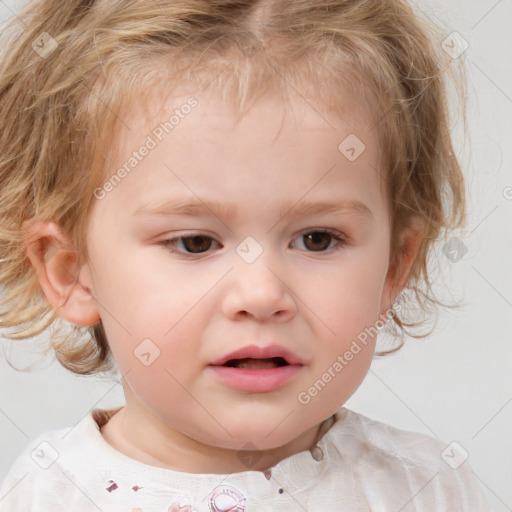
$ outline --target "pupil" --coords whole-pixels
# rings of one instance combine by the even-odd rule
[[[210,247],[211,243],[211,239],[208,239],[208,237],[200,236],[195,236],[193,237],[187,237],[183,239],[186,249],[190,252],[195,253],[204,252]],[[199,245],[199,250],[195,251]],[[198,244],[195,247],[194,244]],[[188,242],[192,241],[192,243]],[[201,241],[203,242],[201,245]]]
[[[305,245],[309,248],[311,249],[307,242],[309,241],[313,241],[314,245],[316,243],[321,243],[321,240],[323,236],[324,242],[327,241],[327,243],[323,243],[320,248],[316,247],[316,249],[323,250],[324,250],[329,246],[330,240],[329,240],[331,236],[329,233],[317,232],[316,233],[312,233],[305,235],[307,241]]]

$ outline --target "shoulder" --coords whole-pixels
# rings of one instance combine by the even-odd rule
[[[489,510],[481,489],[469,465],[467,451],[457,442],[447,443],[424,434],[402,430],[342,407],[338,413],[339,421],[336,437],[337,450],[346,457],[348,445],[348,458],[364,475],[365,471],[393,487],[402,488],[404,492],[418,492],[417,500],[438,504],[436,510],[460,510],[483,511]]]
[[[419,465],[429,467],[443,471],[447,466],[441,454],[448,444],[425,434],[403,430],[352,411],[342,408],[340,412],[344,433],[355,441],[360,448],[364,446],[385,456],[402,459],[406,464],[414,466]]]
[[[19,511],[24,510],[31,511],[40,509],[40,505],[35,502],[42,498],[35,499],[41,494],[55,494],[59,486],[60,480],[57,461],[61,454],[59,439],[66,432],[62,430],[49,432],[38,437],[30,442],[12,465],[0,488],[0,511]]]
[[[96,461],[95,467],[98,468],[100,461],[105,460],[105,454],[101,452],[100,431],[93,412],[73,427],[48,432],[31,441],[14,462],[0,488],[0,512],[15,512],[19,511],[30,512],[56,510],[64,503],[73,503],[73,509],[77,511],[90,509],[91,502],[81,493],[79,482],[86,478],[85,472],[90,465],[85,461]]]

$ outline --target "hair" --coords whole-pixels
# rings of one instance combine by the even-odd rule
[[[401,0],[171,0],[69,0],[65,2],[32,1],[3,32],[9,44],[0,61],[0,148],[0,282],[2,286],[0,327],[10,329],[4,337],[22,340],[52,330],[48,346],[65,368],[82,375],[114,368],[102,322],[87,328],[62,322],[44,295],[27,255],[28,236],[22,222],[31,218],[55,222],[70,236],[80,262],[87,262],[86,231],[95,189],[104,182],[112,135],[124,127],[118,113],[130,96],[181,83],[214,84],[223,95],[239,102],[240,110],[270,85],[292,84],[299,90],[309,83],[326,106],[343,109],[343,91],[351,90],[374,116],[386,163],[381,174],[391,209],[391,263],[401,254],[400,235],[414,217],[424,221],[426,229],[400,300],[419,306],[425,318],[443,304],[435,297],[427,270],[428,257],[443,234],[465,225],[465,192],[462,172],[452,147],[447,86],[443,77],[451,77],[462,92],[461,59],[452,60],[442,51],[441,42],[447,35]],[[395,337],[400,335],[403,346],[403,333],[422,338],[414,329],[424,324],[424,320],[407,321],[397,313],[392,316]],[[46,38],[48,51],[40,55],[33,46],[41,37]]]

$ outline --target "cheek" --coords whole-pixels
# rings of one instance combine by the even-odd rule
[[[141,319],[129,334],[109,319],[105,328],[113,355],[120,372],[125,378],[135,396],[150,410],[159,417],[167,411],[174,409],[183,410],[190,406],[190,393],[195,394],[195,379],[205,365],[200,357],[201,335],[205,328],[196,317],[186,315],[188,308],[176,303],[174,311],[170,300],[167,308],[157,301],[147,301],[135,314]]]
[[[109,284],[95,290],[103,324],[114,358],[123,374],[129,371],[134,373],[142,369],[140,364],[151,361],[151,368],[165,368],[172,372],[184,360],[197,359],[197,351],[201,333],[205,328],[201,320],[208,317],[198,313],[204,307],[201,298],[205,293],[205,283],[183,283],[176,279],[158,279],[159,273],[149,271],[147,266],[143,267],[132,266],[127,262],[120,265],[102,267],[102,272],[96,281]],[[128,266],[137,271],[129,271]]]
[[[362,330],[374,324],[377,320],[379,315],[381,299],[387,267],[386,262],[374,261],[373,257],[363,257],[359,259],[354,258],[353,264],[347,265],[340,265],[339,270],[333,267],[327,278],[312,281],[304,281],[305,286],[300,293],[313,314],[321,320],[327,335],[339,338],[340,334],[346,340],[356,336]]]
[[[146,337],[151,335],[161,337],[195,306],[207,289],[210,279],[205,279],[196,272],[185,275],[179,269],[169,273],[169,266],[164,266],[151,250],[142,250],[136,251],[131,247],[124,251],[110,247],[105,247],[101,254],[97,254],[97,261],[102,261],[94,277],[95,285],[94,289],[103,321],[111,323],[112,318],[127,331],[133,335]],[[127,257],[119,258],[119,253],[125,253]]]
[[[172,371],[179,367],[182,373],[184,369],[183,361],[198,361],[197,356],[201,340],[201,335],[206,328],[201,319],[207,316],[199,314],[202,306],[193,301],[188,301],[169,292],[152,294],[145,296],[139,293],[136,300],[132,302],[127,301],[116,311],[117,315],[106,315],[103,321],[104,327],[114,356],[120,368],[125,371],[137,366],[139,362],[154,361],[153,368],[160,368]]]
[[[322,320],[322,333],[317,333],[318,340],[323,340],[323,350],[318,352],[318,358],[311,372],[311,386],[304,396],[312,413],[330,403],[332,413],[347,400],[357,389],[366,375],[371,364],[375,348],[381,298],[387,270],[387,260],[365,251],[357,258],[350,258],[350,263],[331,273],[331,280],[323,280],[321,285],[310,296],[315,307],[315,311]],[[387,254],[382,246],[376,254]]]
[[[298,403],[308,408],[308,413],[314,415],[319,411],[323,416],[327,413],[332,414],[338,410],[355,392],[366,376],[371,363],[374,350],[374,343],[369,341],[366,346],[361,345],[359,353],[353,355],[351,361],[346,361],[340,353],[340,359],[335,357],[315,375],[308,388],[303,389],[297,397]]]

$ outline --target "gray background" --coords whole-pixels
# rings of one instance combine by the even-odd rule
[[[405,347],[397,354],[375,361],[364,383],[346,405],[359,412],[402,429],[421,432],[449,443],[456,440],[469,454],[469,462],[494,511],[512,510],[512,381],[510,367],[512,352],[510,336],[512,324],[512,274],[510,270],[512,233],[509,223],[512,217],[512,30],[512,1],[450,0],[437,1],[415,0],[415,4],[434,21],[460,33],[470,46],[464,54],[469,74],[469,112],[470,138],[464,142],[458,134],[458,152],[463,162],[469,189],[469,228],[460,237],[468,250],[460,261],[452,263],[439,249],[436,260],[442,271],[441,287],[445,287],[445,297],[464,300],[463,309],[442,312],[436,331],[424,341],[407,340]],[[65,371],[49,357],[42,364],[33,342],[11,342],[3,340],[0,356],[0,481],[15,458],[31,438],[49,430],[74,425],[94,407],[109,407],[124,403],[120,383],[105,378],[79,377]],[[5,20],[14,14],[25,2],[0,0],[0,21]],[[38,364],[32,372],[18,372],[9,366],[6,357],[15,365]]]

